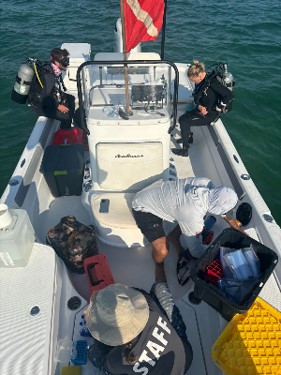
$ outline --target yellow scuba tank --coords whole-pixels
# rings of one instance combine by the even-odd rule
[[[26,62],[21,64],[17,75],[16,78],[12,92],[11,97],[12,100],[20,104],[25,104],[27,100],[30,87],[34,75],[34,71],[32,67],[32,59],[28,59]]]

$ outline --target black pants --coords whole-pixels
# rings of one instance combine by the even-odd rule
[[[75,110],[75,97],[69,94],[65,94],[65,106],[69,108],[69,113],[64,113],[58,110],[57,109],[57,102],[51,97],[45,98],[42,105],[31,105],[32,111],[38,116],[44,116],[53,119],[59,120],[61,123],[61,129],[67,129],[71,127],[72,120]]]
[[[181,130],[181,134],[183,141],[183,145],[184,149],[189,147],[188,142],[188,138],[190,131],[191,126],[203,126],[208,125],[219,118],[219,116],[218,112],[214,111],[210,111],[207,115],[203,116],[196,110],[194,110],[190,112],[186,111],[183,115],[179,117],[180,128]]]

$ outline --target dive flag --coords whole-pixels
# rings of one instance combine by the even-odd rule
[[[163,22],[164,8],[164,0],[124,0],[124,20],[125,24],[126,44],[126,52],[128,52],[135,47],[141,42],[143,42],[151,40],[155,40],[158,36],[162,27]]]

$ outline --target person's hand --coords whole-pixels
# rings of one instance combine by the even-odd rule
[[[205,116],[208,112],[207,108],[201,105],[199,105],[198,108],[199,111],[202,116]]]
[[[58,104],[60,105],[56,108],[61,112],[64,113],[68,113],[69,112],[69,108],[67,107],[63,104]]]

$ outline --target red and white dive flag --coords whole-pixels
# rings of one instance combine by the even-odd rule
[[[164,8],[164,0],[124,0],[124,16],[126,39],[126,52],[128,52],[135,47],[141,42],[143,42],[151,40],[155,40],[158,36],[162,27],[163,22]]]

